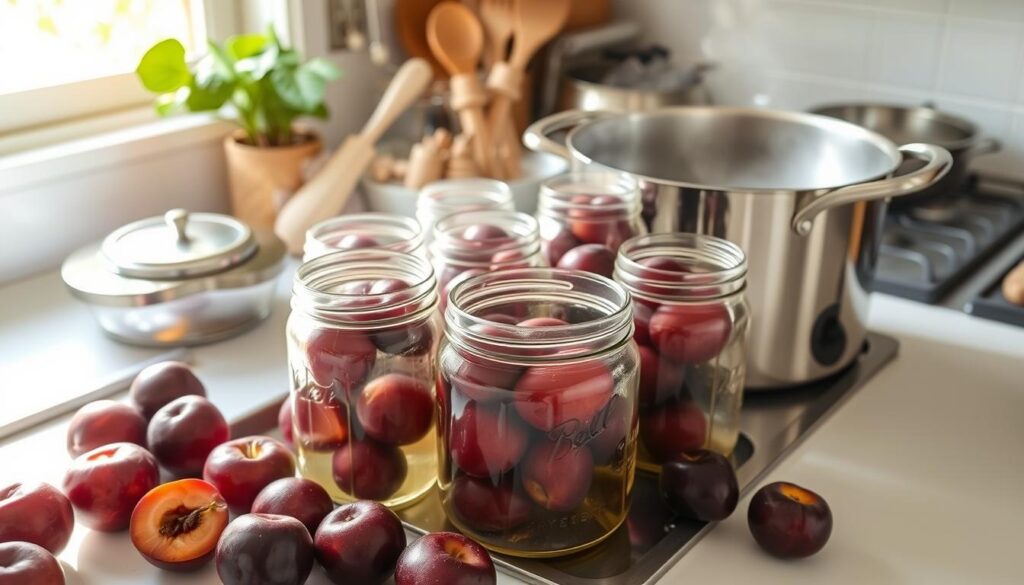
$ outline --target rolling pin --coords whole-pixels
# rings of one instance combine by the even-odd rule
[[[375,145],[381,136],[408,107],[424,92],[434,75],[430,66],[424,59],[412,58],[405,62],[395,75],[373,113],[360,133],[349,136],[317,175],[298,190],[281,208],[275,223],[274,231],[285,243],[290,253],[301,255],[305,239],[305,233],[312,225],[336,215],[344,206],[360,178],[376,155]]]

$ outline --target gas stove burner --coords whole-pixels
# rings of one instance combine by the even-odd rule
[[[956,217],[960,207],[957,202],[951,203],[942,201],[936,203],[919,205],[908,209],[905,213],[921,221],[934,222],[946,222]]]
[[[891,212],[883,230],[873,290],[930,303],[937,302],[949,291],[1008,240],[1024,229],[1024,184],[993,181],[987,186],[984,179],[975,177],[966,183],[957,196]]]

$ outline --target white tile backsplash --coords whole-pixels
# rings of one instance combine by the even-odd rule
[[[980,18],[1005,22],[1010,21],[1024,21],[1024,3],[1020,0],[950,0],[949,14],[958,17]]]
[[[939,63],[944,33],[944,18],[933,14],[914,14],[893,13],[876,15],[867,53],[867,79],[873,83],[903,88],[930,90],[934,88],[938,77]]]
[[[1005,146],[999,154],[978,157],[975,164],[982,170],[1024,177],[1024,0],[614,0],[618,14],[627,17],[637,13],[644,24],[650,41],[666,45],[680,58],[717,60],[721,68],[708,78],[717,102],[804,110],[823,103],[858,100],[909,105],[931,102],[941,108],[970,119],[988,135],[998,138]]]
[[[946,49],[941,67],[939,90],[944,93],[1003,101],[1011,100],[1016,92],[1023,35],[1019,24],[983,20],[954,18],[948,21],[948,33]]]
[[[920,13],[945,14],[949,6],[949,0],[866,0],[867,6],[887,10],[896,10]]]

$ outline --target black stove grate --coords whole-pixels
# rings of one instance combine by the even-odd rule
[[[938,204],[891,211],[884,228],[873,287],[875,291],[928,303],[936,303],[1024,228],[1024,183],[980,179],[976,175],[967,182],[960,196]]]

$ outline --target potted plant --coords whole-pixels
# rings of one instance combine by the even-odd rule
[[[151,47],[141,59],[136,71],[145,88],[157,94],[156,109],[161,116],[183,111],[195,112],[214,111],[238,124],[239,129],[225,139],[233,213],[251,225],[271,227],[280,205],[301,185],[305,161],[321,152],[321,138],[311,130],[295,125],[295,121],[304,116],[326,119],[328,113],[324,100],[327,83],[340,77],[340,72],[328,61],[319,58],[302,62],[297,52],[282,45],[272,27],[264,34],[247,34],[231,37],[221,45],[209,40],[207,55],[192,64],[187,61],[183,45],[175,39],[164,40]]]

